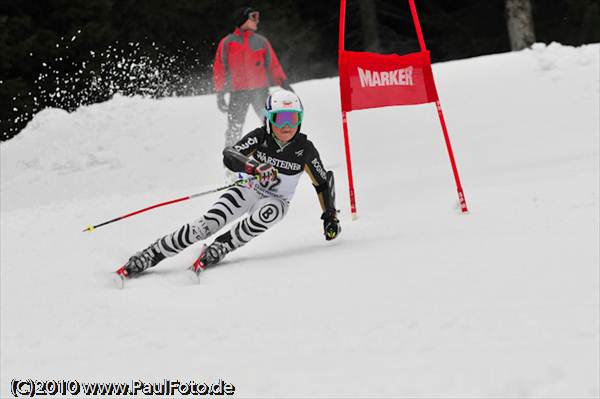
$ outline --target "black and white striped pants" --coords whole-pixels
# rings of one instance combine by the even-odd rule
[[[248,216],[235,224],[230,230],[216,239],[229,245],[229,252],[237,249],[262,233],[284,218],[288,208],[288,202],[277,198],[262,196],[252,189],[240,186],[241,187],[233,187],[226,191],[205,215],[191,223],[186,224],[174,232],[158,240],[158,246],[161,252],[167,257],[173,256],[198,241],[206,239],[217,232],[226,225],[247,213]]]

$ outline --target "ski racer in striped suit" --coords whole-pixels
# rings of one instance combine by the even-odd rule
[[[250,184],[229,188],[202,217],[157,240],[147,248],[135,254],[117,273],[124,279],[154,266],[167,257],[173,256],[198,241],[207,239],[229,223],[241,218],[231,229],[220,235],[208,246],[204,245],[199,257],[192,267],[196,273],[221,261],[226,254],[244,245],[264,232],[284,218],[303,171],[310,176],[321,205],[325,240],[335,239],[341,232],[335,205],[335,193],[333,172],[325,170],[317,150],[311,141],[300,130],[303,114],[303,106],[297,95],[290,91],[282,90],[270,95],[266,102],[266,114],[264,125],[253,130],[235,144],[223,150],[224,164],[231,170],[248,179]]]

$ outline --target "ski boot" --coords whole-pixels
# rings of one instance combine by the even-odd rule
[[[208,267],[216,264],[220,262],[225,256],[225,255],[231,251],[228,245],[224,243],[219,241],[215,241],[208,247],[205,243],[203,246],[201,252],[199,256],[190,268],[190,269],[196,276],[199,281],[199,274],[203,271]]]
[[[121,267],[115,272],[117,276],[117,283],[120,282],[120,286],[122,289],[124,285],[124,281],[132,276],[140,273],[149,268],[154,266],[164,259],[166,258],[160,251],[157,241],[149,246],[149,247],[141,251],[130,257],[126,264]]]

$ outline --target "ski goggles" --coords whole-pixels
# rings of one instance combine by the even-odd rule
[[[286,110],[274,112],[272,111],[268,112],[268,118],[271,124],[279,128],[283,128],[286,124],[287,125],[292,128],[296,128],[302,122],[303,116],[303,112],[295,110]]]
[[[260,12],[258,11],[253,11],[248,14],[248,19],[249,19],[255,22],[259,22],[260,18]]]

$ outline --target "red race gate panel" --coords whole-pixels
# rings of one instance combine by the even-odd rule
[[[355,110],[398,105],[408,105],[428,103],[437,101],[438,97],[432,73],[429,50],[405,55],[389,54],[381,54],[365,52],[356,52],[344,50],[340,52],[339,65],[342,111],[347,112]]]

